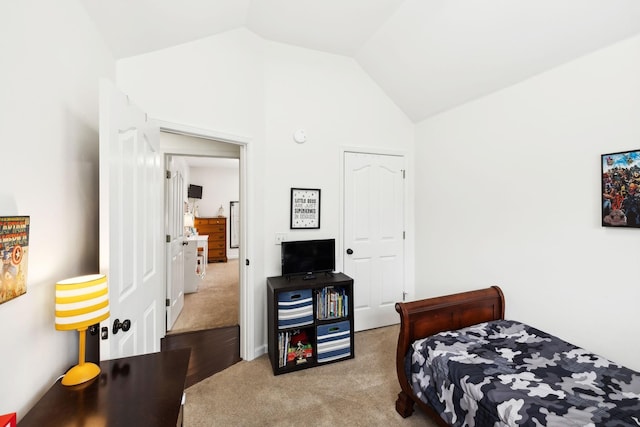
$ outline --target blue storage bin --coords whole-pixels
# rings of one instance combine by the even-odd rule
[[[317,327],[317,359],[318,363],[327,362],[347,357],[351,355],[351,334],[350,323],[348,320],[329,324],[321,325]]]
[[[301,290],[278,293],[278,328],[281,329],[297,327],[312,324],[313,322],[313,308],[312,289]]]

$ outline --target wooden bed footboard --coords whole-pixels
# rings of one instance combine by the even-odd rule
[[[504,296],[501,289],[497,285],[488,288],[410,302],[402,303],[396,303],[395,307],[400,316],[401,323],[396,356],[396,364],[397,374],[401,389],[396,402],[396,411],[405,418],[413,413],[414,402],[416,403],[440,425],[447,425],[434,410],[414,395],[405,372],[405,357],[410,346],[414,341],[443,331],[453,330],[492,320],[503,319],[505,305]]]

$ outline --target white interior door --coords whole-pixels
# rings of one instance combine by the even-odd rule
[[[167,297],[169,301],[167,308],[167,330],[171,330],[184,306],[184,251],[186,243],[184,233],[184,178],[172,161],[167,161],[167,174],[165,182],[165,193],[167,234],[167,254],[166,258],[167,272]]]
[[[344,157],[344,266],[344,273],[354,278],[355,331],[369,329],[399,323],[399,318],[395,310],[395,302],[401,301],[404,288],[404,158],[400,156],[345,152]]]
[[[108,337],[101,340],[100,351],[102,360],[160,351],[160,339],[165,334],[164,281],[162,178],[162,160],[159,151],[159,127],[147,120],[146,114],[136,107],[110,81],[101,81],[100,92],[100,269],[108,278],[111,317],[101,325],[107,327]],[[112,326],[119,323],[123,326],[118,328]]]

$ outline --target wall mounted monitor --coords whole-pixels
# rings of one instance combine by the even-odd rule
[[[188,198],[201,199],[202,197],[202,186],[201,186],[190,184],[188,188]]]

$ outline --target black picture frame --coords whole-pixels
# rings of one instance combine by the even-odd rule
[[[606,154],[601,154],[601,199],[602,227],[633,228],[640,228],[640,149]]]
[[[290,229],[320,229],[321,198],[321,189],[295,188],[291,188],[290,211]]]
[[[230,231],[230,249],[239,248],[239,234],[240,226],[239,228],[240,214],[240,210],[239,201],[230,201],[230,219],[229,223]]]

